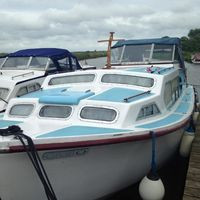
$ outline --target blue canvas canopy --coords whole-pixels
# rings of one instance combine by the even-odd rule
[[[13,53],[8,54],[8,57],[31,57],[29,56],[38,57],[48,57],[54,59],[60,59],[64,58],[68,56],[75,57],[72,53],[65,49],[51,48],[37,48],[33,49],[26,49],[17,51]]]
[[[47,57],[51,59],[56,67],[59,69],[60,68],[59,63],[58,61],[65,58],[69,58],[69,70],[73,70],[73,68],[77,69],[81,69],[81,67],[76,57],[72,53],[65,49],[53,48],[36,48],[34,49],[26,49],[17,51],[13,53],[8,54],[7,57]],[[73,60],[76,64],[76,66],[72,66],[72,57],[73,59]]]
[[[178,45],[179,47],[180,43],[180,39],[175,37],[165,37],[161,38],[147,39],[130,40],[121,40],[116,43],[112,48],[120,47],[126,45],[142,45],[155,44],[172,45]]]

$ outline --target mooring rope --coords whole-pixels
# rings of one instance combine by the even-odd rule
[[[30,136],[25,135],[19,126],[14,125],[9,127],[5,129],[0,129],[0,136],[10,136],[12,135],[16,138],[14,139],[19,139],[23,146],[25,151],[26,152],[38,175],[42,183],[48,200],[57,200],[57,198],[54,191],[47,174],[41,160],[33,142],[33,141]],[[26,144],[27,141],[27,146]]]
[[[156,157],[156,133],[154,131],[150,131],[150,133],[152,141],[152,150],[151,165],[151,176],[153,176],[156,180],[158,176],[157,174],[157,170]]]

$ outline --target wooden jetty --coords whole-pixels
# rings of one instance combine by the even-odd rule
[[[196,129],[195,138],[192,145],[192,147],[190,157],[188,170],[186,178],[185,187],[183,196],[183,200],[200,200],[200,117],[196,126]]]

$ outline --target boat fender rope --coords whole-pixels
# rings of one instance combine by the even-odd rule
[[[191,116],[189,125],[186,130],[186,131],[191,132],[196,132],[196,127],[194,123],[193,117]]]
[[[151,165],[151,169],[148,175],[146,176],[151,180],[159,180],[159,177],[157,173],[157,169],[156,158],[156,133],[154,131],[150,131],[149,135],[150,134],[151,135],[152,143],[152,152]]]
[[[54,191],[47,174],[41,160],[33,142],[33,141],[30,136],[25,135],[19,126],[14,125],[13,126],[9,126],[9,127],[4,129],[0,129],[0,136],[4,136],[4,137],[13,135],[15,139],[19,139],[23,146],[37,173],[42,183],[48,200],[57,200],[57,198]]]

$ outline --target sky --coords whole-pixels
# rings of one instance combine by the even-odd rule
[[[97,41],[103,39],[107,39],[111,31],[115,32],[114,38],[127,39],[134,39],[153,38],[167,36],[178,37],[187,36],[190,29],[200,28],[200,7],[199,0],[110,0],[24,0],[0,0],[0,52],[5,52],[7,53],[22,49],[31,48],[49,47],[62,48],[72,51],[103,50],[107,49],[107,43],[98,43]]]

